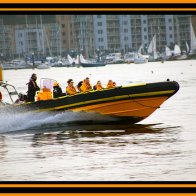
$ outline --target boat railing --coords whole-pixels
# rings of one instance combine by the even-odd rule
[[[19,95],[16,89],[13,85],[9,84],[6,82],[6,83],[2,81],[0,81],[0,86],[4,88],[7,92],[9,96],[11,101],[13,102],[11,103],[14,103],[13,96],[16,95],[19,97]]]

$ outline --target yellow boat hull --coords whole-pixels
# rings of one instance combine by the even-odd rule
[[[81,111],[94,112],[99,113],[103,115],[107,115],[120,118],[130,118],[130,120],[137,121],[137,118],[139,121],[144,119],[150,115],[158,108],[159,108],[162,103],[168,99],[168,97],[162,96],[164,97],[149,98],[145,98],[133,100],[128,100],[111,102],[81,107],[75,108],[77,109],[72,109],[72,111],[77,112]]]

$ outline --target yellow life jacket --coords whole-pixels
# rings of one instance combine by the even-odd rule
[[[37,101],[43,100],[47,100],[52,99],[52,91],[51,93],[50,89],[46,88],[43,88],[41,92],[40,90],[37,95]]]
[[[77,92],[74,86],[72,87],[68,86],[67,85],[66,90],[67,95],[73,95],[77,93]]]
[[[96,90],[102,90],[104,88],[100,85],[96,85]]]
[[[92,90],[92,88],[90,84],[88,85],[84,84],[86,83],[84,81],[81,87],[81,91],[83,92],[87,92],[91,90]]]

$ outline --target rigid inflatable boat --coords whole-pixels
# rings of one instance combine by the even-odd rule
[[[179,89],[179,84],[175,81],[163,81],[165,82],[148,83],[138,84],[134,84],[127,86],[120,86],[115,88],[109,89],[104,89],[100,91],[95,90],[85,93],[80,93],[73,95],[69,96],[65,96],[57,98],[52,98],[48,100],[41,100],[33,102],[5,105],[5,107],[1,107],[1,110],[5,110],[4,109],[18,112],[29,111],[43,112],[48,111],[63,111],[70,110],[74,112],[93,112],[105,115],[122,119],[126,119],[132,123],[136,123],[146,118],[150,115],[162,105],[165,101],[176,93]],[[1,82],[0,85],[6,88],[9,84]],[[16,90],[15,93],[11,92],[8,94],[17,94]]]

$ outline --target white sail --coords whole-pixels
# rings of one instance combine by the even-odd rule
[[[76,57],[76,59],[74,59],[75,64],[78,65],[80,61],[79,56],[78,54]]]
[[[174,49],[174,54],[175,56],[180,55],[181,55],[181,50],[179,46],[180,45],[175,44]]]
[[[171,57],[172,54],[170,48],[167,46],[165,46],[165,53],[166,57]]]
[[[74,62],[72,57],[71,57],[68,53],[67,58],[69,62],[69,64],[71,64],[72,66],[73,62]]]
[[[156,50],[156,36],[155,34],[151,41],[148,48],[148,53],[151,54],[155,52]]]
[[[191,40],[190,49],[191,51],[195,51],[196,49],[196,38],[194,30],[192,24],[191,25]]]
[[[186,43],[186,52],[189,53],[190,51],[188,43],[186,41],[185,45]]]
[[[89,61],[85,59],[84,58],[82,54],[80,54],[80,63],[89,63]]]

